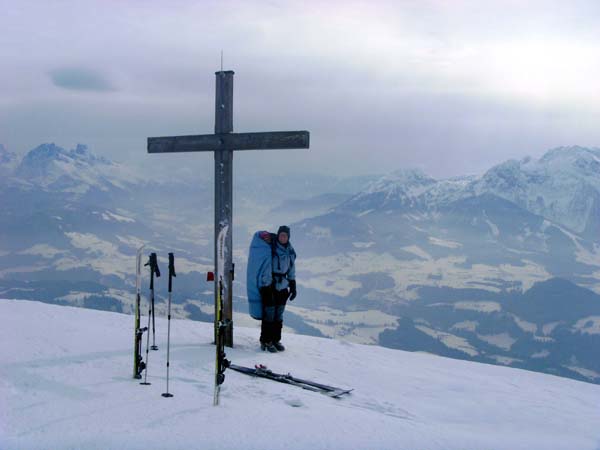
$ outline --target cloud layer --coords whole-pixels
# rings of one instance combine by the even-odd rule
[[[157,160],[144,154],[146,136],[212,132],[214,116],[214,73],[220,66],[220,51],[224,51],[225,68],[235,70],[234,126],[236,131],[310,129],[312,149],[308,152],[250,152],[236,157],[242,170],[276,166],[277,171],[310,170],[345,173],[381,172],[414,165],[437,177],[480,171],[505,158],[541,154],[546,148],[566,144],[599,145],[600,93],[599,5],[592,1],[496,1],[310,2],[306,3],[238,1],[113,2],[95,1],[33,2],[0,0],[4,11],[0,23],[4,35],[0,45],[4,69],[0,71],[0,140],[13,150],[23,151],[47,140],[68,146],[81,141],[110,157],[151,164]],[[210,172],[211,158],[198,155],[188,157]]]

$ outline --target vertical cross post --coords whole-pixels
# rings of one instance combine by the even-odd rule
[[[218,280],[223,277],[223,304],[224,319],[228,319],[228,327],[225,333],[225,346],[233,347],[232,294],[232,244],[233,170],[233,148],[228,148],[221,151],[214,151],[215,164],[214,168],[215,196],[214,254],[215,258],[215,299],[217,298]],[[220,135],[233,132],[233,71],[218,71],[216,75],[215,122],[215,134]],[[219,273],[217,263],[217,238],[221,230],[229,224],[225,245],[225,255],[224,274]]]

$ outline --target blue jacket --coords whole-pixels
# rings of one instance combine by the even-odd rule
[[[275,247],[275,251],[272,257],[271,272],[270,276],[266,272],[264,275],[263,282],[271,280],[275,282],[275,289],[279,291],[288,288],[289,284],[289,280],[295,280],[295,263],[296,253],[290,242],[285,246],[276,241]],[[262,284],[266,286],[267,284]]]

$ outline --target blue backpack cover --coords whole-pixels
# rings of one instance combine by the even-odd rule
[[[249,313],[251,317],[258,320],[262,320],[262,301],[259,289],[260,287],[260,276],[266,269],[271,273],[272,255],[271,245],[263,240],[259,235],[265,231],[257,231],[254,235],[251,242],[247,267],[247,294],[249,305]]]

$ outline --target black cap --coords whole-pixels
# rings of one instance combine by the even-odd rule
[[[288,236],[288,240],[290,237],[290,228],[287,226],[283,225],[279,227],[277,234],[277,236],[282,233],[286,233]]]

